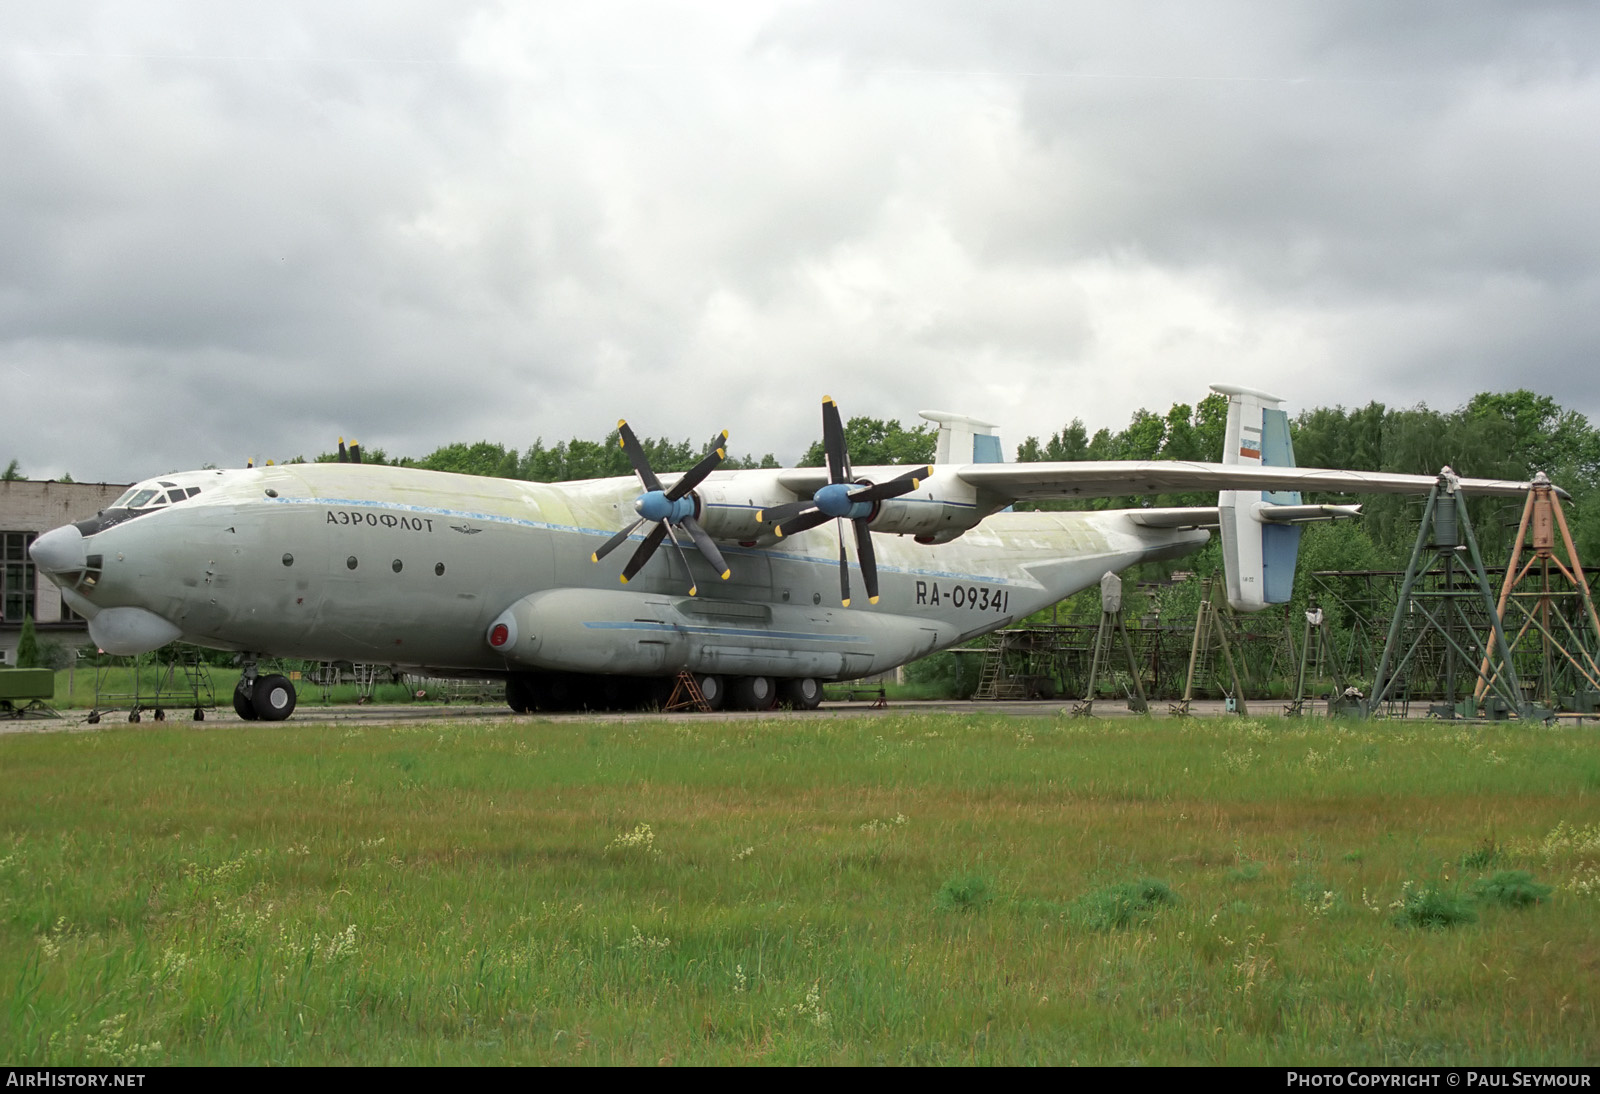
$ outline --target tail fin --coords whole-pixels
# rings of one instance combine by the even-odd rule
[[[1270,604],[1285,603],[1292,597],[1294,572],[1301,532],[1299,525],[1273,522],[1262,513],[1276,505],[1300,505],[1302,496],[1297,492],[1221,491],[1218,499],[1228,601],[1238,611],[1258,611]],[[1260,391],[1229,385],[1212,385],[1212,390],[1230,397],[1223,464],[1295,467],[1287,414],[1278,407],[1282,399]]]

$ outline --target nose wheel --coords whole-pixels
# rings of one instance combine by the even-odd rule
[[[261,676],[254,673],[247,667],[246,672],[237,685],[233,697],[234,711],[243,720],[282,721],[291,715],[297,703],[297,695],[294,687],[287,677],[277,674]]]

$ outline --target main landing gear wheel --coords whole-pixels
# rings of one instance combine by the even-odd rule
[[[534,691],[528,680],[520,674],[511,674],[506,681],[505,691],[507,704],[515,713],[522,714],[530,713],[536,706]]]
[[[236,713],[241,719],[253,721],[257,719],[258,715],[249,694],[245,691],[242,680],[233,695],[233,706]]]
[[[729,705],[741,710],[758,711],[770,709],[777,703],[777,689],[773,678],[766,676],[750,676],[736,678],[729,683]]]
[[[811,710],[819,707],[823,697],[822,685],[814,677],[783,680],[779,688],[780,700],[796,710]]]
[[[728,700],[728,688],[725,683],[723,677],[712,674],[699,675],[697,681],[702,695],[708,708],[714,711],[722,709]]]
[[[293,713],[297,699],[295,689],[286,677],[278,675],[257,678],[252,698],[257,717],[265,721],[283,721]]]

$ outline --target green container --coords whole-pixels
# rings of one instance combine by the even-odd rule
[[[0,670],[0,700],[28,702],[34,700],[51,700],[54,695],[54,671],[47,668],[10,668]]]

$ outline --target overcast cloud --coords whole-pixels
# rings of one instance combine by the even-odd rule
[[[1383,402],[1453,408],[1480,390],[1531,387],[1600,419],[1600,71],[1600,7],[1589,3],[975,2],[668,3],[76,3],[0,7],[0,464],[16,457],[30,476],[125,481],[172,469],[317,454],[343,436],[414,457],[452,441],[600,438],[623,416],[645,435],[701,439],[727,427],[734,451],[795,459],[819,432],[818,400],[832,393],[847,413],[914,421],[920,408],[961,410],[1000,423],[1007,448],[1072,420],[1120,429],[1135,409],[1198,401],[1215,380],[1265,387],[1302,406]]]

